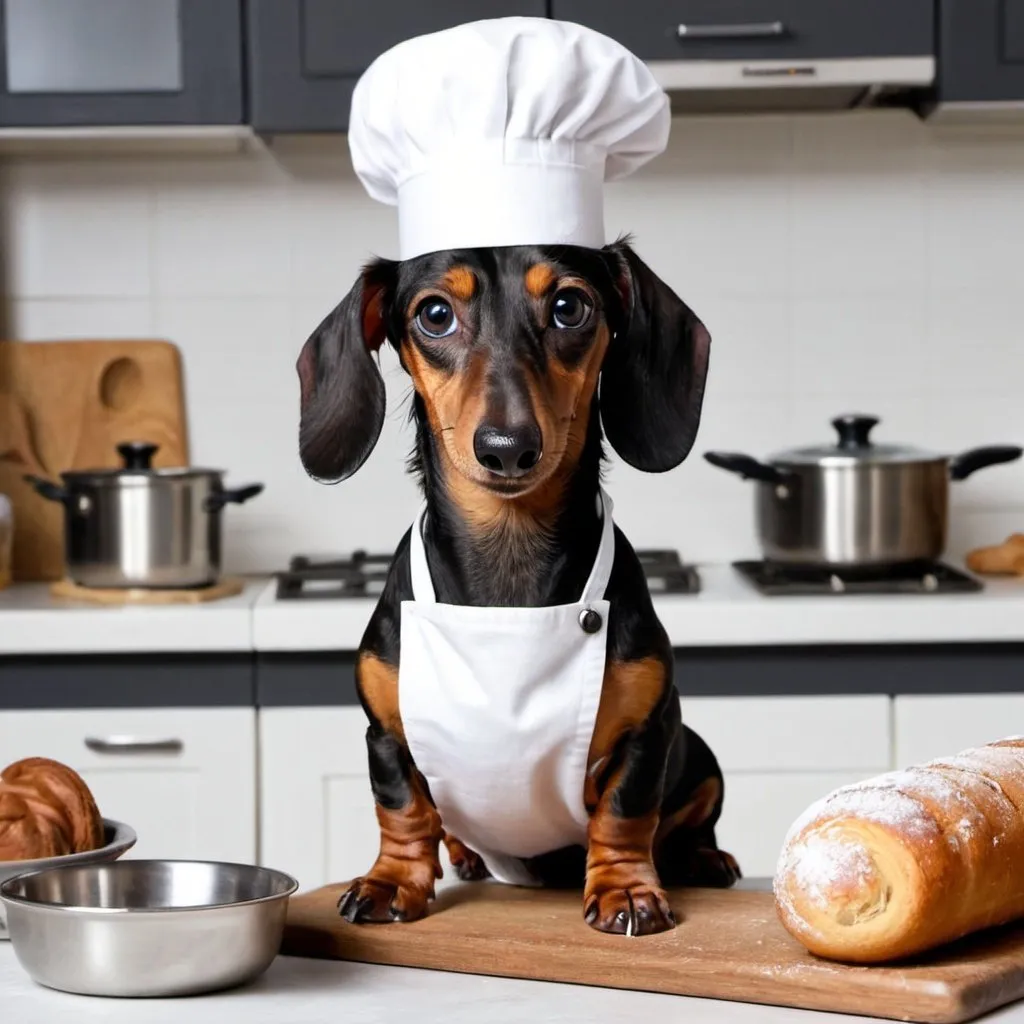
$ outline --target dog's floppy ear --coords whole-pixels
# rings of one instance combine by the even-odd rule
[[[386,397],[384,382],[373,357],[386,337],[385,293],[392,278],[393,263],[379,261],[366,267],[345,298],[321,323],[305,343],[296,364],[300,382],[301,407],[299,443],[301,461],[308,474],[321,482],[337,483],[352,475],[367,459],[377,442],[384,420]]]
[[[709,360],[710,334],[691,309],[641,261],[626,243],[618,243],[608,248],[613,258],[623,309],[604,360],[600,381],[600,409],[606,439],[622,459],[634,468],[647,472],[663,472],[678,466],[689,454],[697,433]]]

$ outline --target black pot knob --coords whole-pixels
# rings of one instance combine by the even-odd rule
[[[119,444],[116,449],[122,458],[124,469],[147,471],[152,468],[152,459],[158,448],[156,444],[145,442],[134,441]]]
[[[838,445],[842,449],[846,450],[870,447],[869,433],[880,422],[876,416],[849,414],[838,417],[832,421],[832,425],[839,435]]]

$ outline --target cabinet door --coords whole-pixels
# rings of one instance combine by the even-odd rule
[[[931,759],[953,755],[965,749],[986,744],[1013,735],[1024,735],[1024,694],[998,694],[964,695],[952,694],[939,696],[901,696],[895,698],[895,739],[896,767],[905,768]]]
[[[0,0],[0,127],[237,124],[242,123],[242,77],[241,0]]]
[[[933,55],[933,0],[781,0],[677,0],[670,4],[660,0],[633,0],[628,4],[613,0],[552,0],[552,17],[584,24],[617,39],[642,59],[658,61],[745,60],[778,60]]]
[[[129,854],[134,857],[208,859],[253,863],[256,858],[256,779],[255,710],[242,708],[184,710],[0,711],[0,748],[4,765],[30,756],[45,756],[78,770],[91,789],[102,815],[130,824],[138,833],[138,844]]]
[[[938,95],[942,102],[998,102],[1024,99],[1024,0],[943,0],[939,3],[940,21],[938,56]]]
[[[682,719],[706,741],[716,756],[724,776],[723,811],[715,832],[719,845],[737,858],[745,878],[773,876],[785,836],[792,823],[813,803],[829,794],[835,788],[879,774],[891,768],[891,701],[886,695],[824,697],[682,698]]]
[[[867,771],[839,772],[746,772],[726,771],[723,812],[716,829],[717,844],[736,858],[745,878],[769,878],[774,876],[786,834],[791,826],[806,809],[838,787],[860,781],[876,773]]]
[[[296,0],[287,4],[276,0],[249,0],[247,30],[250,119],[256,130],[272,132],[308,132],[347,130],[352,91],[359,76],[378,55],[402,40],[479,19],[518,15],[545,16],[546,0],[489,0],[484,11],[476,0],[380,0],[369,4],[361,0]]]
[[[261,810],[260,823],[261,864],[291,873],[304,891],[330,883],[346,882],[367,872],[379,852],[379,833],[368,774],[365,736],[367,721],[361,707],[262,709],[259,714]],[[442,845],[441,862],[446,878],[437,887],[452,883],[454,875]]]

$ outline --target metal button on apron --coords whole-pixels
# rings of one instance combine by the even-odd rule
[[[597,633],[601,629],[602,623],[602,619],[600,615],[591,609],[585,609],[580,613],[579,620],[580,625],[584,632],[591,634]]]

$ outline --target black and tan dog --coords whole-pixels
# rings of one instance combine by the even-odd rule
[[[438,601],[456,605],[541,606],[577,601],[594,561],[601,530],[597,501],[602,465],[602,433],[624,461],[645,472],[669,471],[687,456],[698,428],[711,339],[696,315],[622,241],[601,250],[573,247],[518,247],[449,251],[400,262],[374,261],[306,343],[297,364],[301,385],[301,458],[311,477],[333,483],[353,474],[371,453],[383,423],[386,392],[373,355],[389,338],[412,380],[416,443],[412,466],[421,479],[428,512],[423,536]],[[711,750],[681,719],[669,639],[656,616],[641,565],[625,536],[616,527],[614,563],[606,593],[610,606],[606,667],[583,795],[589,818],[587,849],[568,848],[530,860],[529,869],[544,885],[583,886],[585,921],[602,931],[639,934],[665,930],[675,924],[662,885],[730,886],[740,875],[735,859],[717,848],[714,830],[724,794],[721,773]],[[368,720],[369,771],[382,836],[378,859],[339,901],[349,921],[412,920],[424,915],[439,872],[440,841],[463,880],[486,876],[483,861],[446,831],[405,741],[398,700],[401,601],[411,599],[408,531],[399,545],[384,589],[359,649],[356,680]]]

